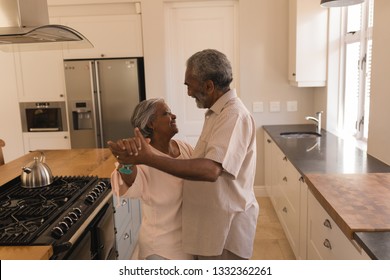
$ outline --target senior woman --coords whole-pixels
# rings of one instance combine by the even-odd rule
[[[143,165],[136,165],[126,164],[126,153],[119,155],[110,149],[119,161],[111,176],[111,181],[114,194],[121,196],[140,199],[142,207],[142,221],[139,238],[139,259],[157,260],[162,259],[192,259],[191,255],[185,254],[182,249],[182,192],[183,180],[154,168]],[[145,138],[149,138],[151,147],[158,153],[167,157],[187,159],[192,155],[193,149],[190,145],[178,140],[171,139],[178,131],[176,124],[176,117],[171,111],[163,99],[155,98],[142,101],[136,106],[131,120],[133,127],[138,127]],[[125,138],[116,142],[108,141],[109,148],[120,146],[131,151],[129,144]]]

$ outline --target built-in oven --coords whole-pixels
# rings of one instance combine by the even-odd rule
[[[59,259],[57,258],[72,260],[116,260],[116,246],[114,224],[114,217],[112,201],[110,199],[102,208],[89,224],[71,248],[71,249],[64,254],[59,254],[52,259]]]
[[[24,102],[20,104],[20,111],[21,115],[22,127],[23,132],[40,132],[63,131],[68,131],[66,113],[66,107],[65,102]]]

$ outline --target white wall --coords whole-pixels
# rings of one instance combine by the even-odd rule
[[[390,1],[386,0],[375,0],[374,15],[373,46],[371,88],[370,117],[369,128],[368,147],[367,149],[368,153],[386,163],[390,165],[390,150],[388,146],[390,134],[390,127],[389,123],[390,115],[390,92],[389,88],[390,42],[390,34],[388,28],[390,24],[390,19],[389,15],[390,9]]]
[[[253,113],[258,129],[257,137],[258,147],[258,153],[257,172],[254,185],[264,185],[263,133],[262,126],[272,124],[285,124],[306,123],[304,116],[311,115],[315,112],[314,107],[314,88],[296,88],[289,85],[287,80],[288,66],[288,0],[239,0],[239,21],[240,22],[238,43],[239,47],[240,66],[239,73],[240,85],[239,94],[246,106],[252,111],[252,103],[256,101],[264,102],[264,113]],[[145,64],[146,87],[147,97],[166,97],[166,83],[164,79],[165,64],[164,35],[164,19],[163,8],[164,0],[141,0]],[[269,113],[269,101],[281,101],[281,112],[275,113]],[[298,112],[286,112],[286,101],[298,100]]]

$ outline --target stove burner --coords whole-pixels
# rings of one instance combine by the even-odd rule
[[[1,209],[3,210],[5,208],[11,208],[20,207],[20,200],[14,199],[10,199],[8,200],[7,200],[1,203],[0,208]]]
[[[97,177],[88,176],[84,177],[80,176],[74,177],[55,177],[51,185],[39,188],[22,188],[20,178],[16,178],[2,187],[0,194],[0,246],[9,245],[29,245],[40,236],[43,232],[50,231],[56,227],[62,228],[63,234],[59,235],[51,234],[57,238],[61,238],[65,233],[70,231],[71,227],[76,227],[77,222],[84,214],[85,210],[100,197],[94,197],[94,201],[85,202],[87,195],[99,185]],[[99,195],[106,191],[107,186]]]
[[[15,235],[16,237],[21,234],[24,233],[28,233],[36,231],[39,227],[41,225],[34,222],[27,222],[25,223],[18,223],[13,226],[9,227],[5,229],[5,234],[9,236]]]

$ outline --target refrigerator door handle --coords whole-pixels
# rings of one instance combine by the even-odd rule
[[[103,138],[104,140],[104,135],[102,119],[102,114],[101,107],[102,109],[101,102],[101,95],[99,77],[99,64],[98,60],[93,62],[94,66],[94,76],[96,80],[95,80],[96,100],[96,118],[97,126],[99,131],[96,135],[97,139],[97,144],[98,148],[102,148],[104,147]]]

